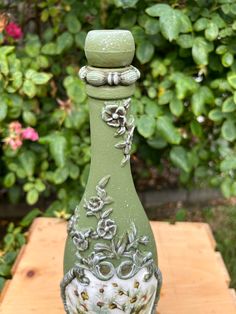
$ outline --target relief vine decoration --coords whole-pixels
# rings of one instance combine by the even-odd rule
[[[124,166],[130,159],[130,154],[133,137],[134,129],[135,128],[134,123],[134,119],[131,115],[128,121],[127,116],[127,112],[129,108],[131,100],[130,98],[122,100],[118,101],[106,101],[103,108],[102,113],[102,117],[103,121],[107,123],[107,125],[117,129],[114,135],[116,137],[123,136],[123,140],[115,145],[115,148],[123,150],[123,154],[124,156],[121,162],[121,166]]]
[[[79,310],[74,312],[70,310],[73,302],[69,296],[71,288],[75,294],[75,281],[83,287],[89,287],[91,275],[99,280],[107,282],[111,279],[124,280],[132,278],[142,270],[141,280],[148,283],[151,279],[153,285],[153,277],[157,282],[158,291],[156,294],[156,299],[159,294],[161,283],[161,275],[153,260],[152,253],[140,250],[140,245],[144,246],[148,244],[149,240],[147,236],[139,236],[135,224],[132,222],[129,229],[120,237],[115,237],[117,234],[117,223],[110,217],[113,210],[109,205],[113,202],[111,197],[107,195],[105,188],[110,179],[109,175],[101,179],[96,186],[96,195],[84,200],[84,207],[87,216],[94,216],[97,221],[96,228],[87,228],[79,231],[77,227],[79,216],[79,210],[77,206],[75,213],[71,218],[68,225],[68,233],[71,238],[76,249],[76,253],[77,261],[73,268],[66,273],[61,284],[61,291],[65,309],[67,314],[76,313],[84,313],[88,312]],[[92,252],[88,253],[87,257],[81,255],[81,252],[85,253],[91,247],[93,243]],[[113,264],[113,260],[121,261],[116,268]],[[124,309],[128,306],[124,304],[123,308],[125,313],[137,313],[135,312],[128,312]],[[151,296],[157,290],[152,288]],[[135,309],[137,298],[132,306]],[[142,301],[142,307],[146,302]],[[112,301],[106,301],[110,304]],[[100,312],[103,313],[111,313],[109,312]]]

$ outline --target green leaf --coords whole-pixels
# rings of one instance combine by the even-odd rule
[[[52,78],[52,74],[43,72],[36,72],[32,75],[31,79],[34,84],[39,85],[45,84]]]
[[[184,147],[180,146],[176,146],[178,147],[173,147],[170,152],[170,158],[174,165],[186,172],[189,173],[191,170],[191,165],[189,162],[187,153]]]
[[[7,277],[9,277],[11,274],[11,265],[9,265],[5,263],[1,263],[0,266],[0,276]],[[12,236],[13,238],[13,235]]]
[[[198,85],[194,79],[185,74],[179,72],[175,72],[171,75],[171,79],[176,85],[176,94],[177,98],[182,100],[183,99],[189,94],[193,94],[198,88]]]
[[[59,54],[58,50],[57,45],[56,43],[51,42],[46,44],[42,47],[42,50],[41,50],[43,54],[50,55],[55,55]]]
[[[201,31],[202,31],[207,28],[209,21],[207,18],[203,17],[199,19],[195,22],[194,26],[194,30],[198,32]]]
[[[38,38],[39,37],[35,37],[31,39],[26,43],[25,47],[25,51],[27,54],[29,56],[33,58],[38,56],[40,54],[41,44]]]
[[[233,97],[229,97],[223,102],[222,111],[223,112],[234,112],[236,108],[236,105],[234,101]]]
[[[189,18],[184,12],[179,10],[175,10],[175,12],[180,23],[180,32],[183,33],[187,33],[192,31],[192,24]]]
[[[21,165],[25,172],[28,177],[32,177],[33,176],[36,163],[36,154],[31,151],[23,151],[19,156],[19,160],[21,164]]]
[[[231,191],[232,183],[233,183],[231,179],[228,177],[226,178],[225,178],[221,185],[221,189],[222,193],[224,196],[224,197],[229,198],[231,195]]]
[[[148,145],[156,149],[162,149],[166,147],[167,146],[167,142],[161,137],[154,137],[156,138],[148,139],[147,143],[148,141]]]
[[[235,123],[231,120],[226,120],[223,124],[221,130],[221,131],[223,138],[230,142],[234,141],[236,138],[236,130]]]
[[[202,37],[196,37],[194,40],[192,49],[192,53],[194,61],[199,65],[207,65],[208,63],[208,56],[209,52],[214,48]]]
[[[172,7],[166,4],[157,4],[147,9],[146,8],[146,13],[154,17],[160,17],[160,28],[162,33],[164,37],[170,41],[174,40],[172,39],[177,39],[180,32],[188,32],[192,30],[191,22],[188,17],[187,15],[186,15],[182,12],[178,10],[173,9]]]
[[[226,53],[227,51],[227,46],[223,45],[219,45],[221,46],[218,46],[216,50],[216,54],[217,54],[221,55]]]
[[[6,103],[2,98],[0,101],[0,121],[2,121],[6,118],[8,110],[8,107]]]
[[[74,40],[73,36],[68,32],[65,32],[57,38],[57,50],[59,54],[60,54],[66,50],[70,49],[73,44]]]
[[[223,53],[221,60],[224,67],[229,67],[233,64],[234,60],[234,55],[232,53],[228,52],[227,51],[224,55]]]
[[[202,137],[203,131],[201,124],[194,120],[190,123],[190,125],[191,131],[193,135],[199,138]]]
[[[68,95],[74,103],[83,103],[86,98],[85,86],[83,82],[78,78],[76,77],[68,76],[64,81],[64,85],[66,89]]]
[[[79,32],[81,28],[81,24],[77,17],[72,13],[70,13],[66,15],[65,23],[67,27],[67,28],[71,33],[75,34]]]
[[[184,35],[180,35],[177,40],[177,44],[182,48],[187,49],[192,47],[193,46],[193,42],[194,40],[193,35],[187,34],[182,34]]]
[[[36,90],[37,92],[35,84],[33,83],[34,82],[28,79],[26,79],[23,84],[23,90],[24,94],[26,94],[29,98],[33,98],[36,94]]]
[[[58,185],[59,184],[60,184],[64,183],[67,179],[69,175],[69,172],[67,167],[62,167],[64,168],[57,168],[55,172],[54,173],[54,183]]]
[[[173,124],[170,118],[166,116],[162,116],[157,118],[157,129],[166,141],[171,144],[179,144],[181,140],[181,138],[180,134]]]
[[[194,94],[192,97],[191,102],[193,113],[197,116],[198,116],[205,112],[205,104],[213,104],[214,102],[214,96],[211,90],[206,86],[201,86]]]
[[[175,96],[174,99],[173,97],[170,103],[170,110],[172,114],[178,117],[181,116],[184,110],[184,106],[182,101],[181,100],[176,98]]]
[[[37,74],[36,70],[32,69],[27,69],[27,71],[25,73],[25,78],[31,80],[32,77],[36,72]]]
[[[148,138],[152,136],[154,134],[156,125],[155,124],[155,118],[151,116],[147,115],[142,115],[140,119],[138,119],[137,124],[137,129],[138,131],[143,137]]]
[[[50,139],[49,145],[50,151],[51,154],[54,159],[57,166],[58,167],[62,167],[65,165],[66,159],[66,154],[67,142],[64,136],[58,134],[54,134]]]
[[[150,35],[154,35],[158,33],[160,30],[160,24],[158,20],[154,18],[150,18],[150,16],[145,23],[145,28],[146,34]]]
[[[34,126],[37,124],[37,120],[36,116],[33,112],[29,111],[24,111],[23,113],[23,117],[22,115],[24,121],[27,125]]]
[[[36,185],[34,185],[38,192],[42,192],[45,191],[46,187],[42,180],[40,179],[36,179],[35,184]]]
[[[4,55],[0,55],[0,73],[4,74],[6,77],[9,73],[9,67],[7,59],[8,58]]]
[[[121,7],[126,8],[134,7],[139,0],[115,0],[115,3],[117,7]]]
[[[0,55],[9,55],[11,53],[15,50],[15,46],[11,46],[5,45],[6,46],[0,47]]]
[[[49,65],[49,61],[47,57],[42,55],[41,55],[37,57],[36,61],[39,68],[48,68],[50,64]]]
[[[38,191],[35,189],[31,189],[33,190],[28,191],[26,195],[26,200],[29,205],[33,205],[38,201],[39,195]]]
[[[26,193],[27,192],[33,188],[34,188],[34,183],[30,182],[28,182],[24,184],[23,189]]]
[[[36,208],[32,210],[21,220],[20,225],[23,227],[29,227],[35,218],[42,215],[42,212],[38,209]]]
[[[136,53],[138,60],[143,64],[149,62],[153,56],[154,52],[154,46],[151,42],[147,41],[145,41],[138,45]]]
[[[15,89],[19,89],[21,86],[23,82],[23,76],[22,72],[18,71],[17,71],[13,73],[12,76],[13,83],[12,84]]]
[[[166,14],[173,9],[168,5],[166,4],[157,4],[155,5],[154,5],[146,9],[146,13],[151,16],[154,17],[160,17],[162,15]]]
[[[159,105],[164,105],[169,104],[173,97],[173,91],[169,90],[165,90],[159,97],[158,101]]]
[[[121,15],[120,22],[120,27],[123,29],[129,29],[135,25],[137,17],[137,15],[136,11],[132,10],[127,10],[129,11],[125,12]]]
[[[236,73],[234,72],[229,72],[227,75],[227,80],[230,85],[235,89],[236,89]]]
[[[205,35],[206,39],[210,41],[214,41],[218,36],[219,32],[218,26],[213,22],[210,22],[207,27],[205,31]]]
[[[151,116],[153,117],[157,117],[163,114],[162,111],[158,105],[159,104],[155,101],[149,99],[145,97],[143,97],[142,100],[145,105],[145,112],[146,114]],[[133,106],[133,101],[132,104]]]
[[[80,172],[80,168],[76,165],[72,163],[70,163],[69,168],[69,176],[74,180],[76,180],[79,176]]]
[[[228,5],[226,1],[225,3],[227,4],[223,4],[221,7],[222,10],[226,15],[230,13],[231,11],[231,6],[229,3]]]
[[[166,13],[161,15],[160,20],[160,28],[163,35],[163,36],[171,42],[173,39],[177,39],[180,31],[181,29],[181,23],[179,17],[179,15],[177,11],[173,9],[171,9],[166,12]]]
[[[217,109],[214,109],[210,111],[208,115],[209,119],[213,121],[217,122],[221,121],[224,117],[223,112],[222,114],[221,110]]]
[[[13,172],[9,172],[4,178],[3,183],[6,188],[8,188],[12,187],[15,183],[16,178],[14,173]]]
[[[135,41],[136,44],[140,44],[146,40],[146,36],[145,32],[143,28],[139,26],[134,26],[132,29],[132,33],[134,37]]]
[[[76,46],[80,48],[80,49],[84,49],[84,47],[86,36],[86,32],[82,31],[81,31],[75,35],[75,42]]]
[[[221,162],[220,166],[220,170],[223,172],[232,170],[236,170],[236,156],[228,156]]]

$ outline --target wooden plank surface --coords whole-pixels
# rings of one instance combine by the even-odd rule
[[[152,222],[152,226],[158,245],[159,261],[164,280],[157,314],[236,314],[236,304],[235,291],[228,288],[229,276],[221,257],[219,253],[215,252],[215,242],[207,224],[197,223],[178,223],[174,225],[163,222]],[[7,286],[1,297],[0,314],[64,314],[63,308],[60,298],[59,283],[62,277],[62,260],[66,235],[66,223],[58,219],[48,218],[38,218],[33,222],[28,242],[23,249],[14,268],[14,277]]]

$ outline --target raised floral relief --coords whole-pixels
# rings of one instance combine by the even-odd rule
[[[117,134],[121,135],[125,133],[126,129],[125,127],[126,123],[126,109],[124,106],[112,105],[107,105],[106,106],[102,113],[102,117],[105,122],[110,126],[117,128],[118,128]]]
[[[96,187],[96,195],[84,199],[84,207],[87,216],[93,216],[97,218],[97,223],[96,227],[83,230],[78,230],[79,210],[77,207],[68,225],[68,232],[75,246],[77,261],[73,268],[65,275],[61,285],[62,296],[67,314],[88,313],[128,313],[152,313],[161,284],[161,275],[153,260],[152,253],[141,250],[141,246],[147,245],[149,241],[147,235],[139,236],[135,224],[131,223],[130,228],[121,236],[117,236],[117,224],[111,217],[113,210],[110,205],[113,201],[111,197],[107,195],[105,188],[110,179],[109,174],[99,181]],[[91,249],[87,256],[81,256],[81,252],[86,253],[86,250]],[[116,268],[112,262],[119,260],[119,264]]]
[[[97,226],[97,232],[98,236],[104,239],[109,239],[109,240],[113,238],[116,233],[117,227],[114,221],[110,219],[100,219]]]
[[[105,102],[104,107],[102,111],[102,118],[104,122],[108,125],[112,127],[117,128],[117,130],[114,135],[116,137],[123,136],[123,141],[116,143],[115,147],[123,150],[124,156],[121,163],[123,167],[130,158],[130,154],[133,136],[134,128],[135,128],[134,123],[134,119],[131,115],[127,120],[127,112],[129,108],[131,100],[130,98],[120,101]]]

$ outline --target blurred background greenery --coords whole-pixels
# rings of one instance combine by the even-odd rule
[[[78,71],[86,62],[83,50],[86,33],[92,29],[129,29],[133,33],[137,48],[133,64],[139,68],[142,74],[132,102],[132,111],[135,116],[137,128],[133,147],[132,168],[136,186],[139,191],[186,188],[220,188],[224,196],[230,200],[210,207],[204,206],[191,210],[173,205],[172,211],[157,211],[156,219],[209,221],[213,227],[220,249],[223,253],[236,286],[236,229],[234,201],[236,194],[236,154],[235,150],[236,128],[236,5],[234,0],[191,0],[161,1],[139,0],[80,0],[16,1],[5,0],[0,2],[0,152],[0,211],[4,211],[9,204],[13,208],[29,205],[29,214],[20,222],[12,223],[5,229],[8,222],[2,221],[3,238],[0,262],[0,287],[10,275],[10,269],[19,248],[25,242],[25,233],[33,218],[42,215],[67,218],[78,203],[86,183],[89,170],[90,154],[89,119],[84,84],[78,79]]]

